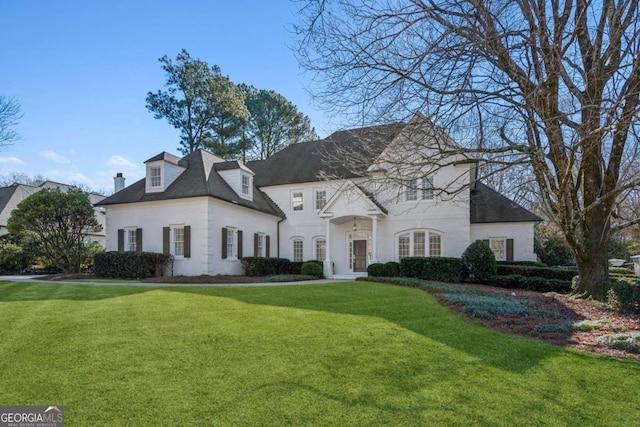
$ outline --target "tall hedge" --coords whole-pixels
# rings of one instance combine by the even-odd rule
[[[173,256],[159,253],[149,252],[113,252],[102,252],[94,255],[94,271],[96,276],[109,278],[138,279],[163,276],[172,269]]]
[[[457,258],[439,257],[406,257],[401,260],[400,265],[400,272],[403,277],[450,282],[456,282],[461,280],[461,276],[463,269],[463,265],[461,259]]]

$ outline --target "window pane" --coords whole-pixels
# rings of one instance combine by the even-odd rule
[[[315,208],[316,210],[320,210],[321,209],[325,206],[326,202],[326,190],[316,190]]]
[[[302,211],[303,209],[303,193],[301,192],[293,192],[292,197],[292,207],[293,211]]]
[[[405,200],[408,201],[416,201],[418,192],[417,187],[417,180],[412,180],[407,183],[407,185],[405,191]]]
[[[158,167],[153,167],[150,169],[151,181],[151,186],[153,187],[157,187],[161,185],[161,169]]]
[[[440,257],[441,255],[441,237],[439,234],[431,233],[429,235],[429,255],[433,257]]]
[[[231,228],[227,228],[227,256],[230,257],[234,257],[236,256],[234,252],[235,229]]]
[[[257,253],[259,257],[265,256],[264,255],[263,249],[264,245],[264,235],[260,234],[258,235],[257,244]]]
[[[425,252],[426,246],[425,242],[426,238],[425,232],[414,232],[414,256],[425,256]]]
[[[134,229],[128,229],[127,231],[127,235],[128,251],[136,251],[136,230]]]
[[[294,240],[293,243],[293,261],[295,262],[299,262],[303,261],[303,241],[301,240]]]
[[[246,195],[250,194],[249,193],[249,177],[245,175],[242,175],[242,193]]]
[[[410,237],[409,233],[405,233],[407,234],[400,235],[398,238],[398,255],[400,260],[406,257],[410,256]]]
[[[324,261],[326,257],[326,241],[323,239],[317,239],[316,242],[316,260],[320,261]]]
[[[184,229],[182,228],[175,228],[173,229],[174,233],[174,255],[179,256],[185,255],[184,254]]]
[[[426,177],[422,179],[422,199],[425,200],[430,200],[434,198],[433,185],[433,181],[429,178]]]
[[[497,260],[506,260],[506,249],[505,240],[503,239],[491,239],[490,242],[490,247],[493,252],[496,259]]]

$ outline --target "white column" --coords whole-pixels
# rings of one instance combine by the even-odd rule
[[[377,250],[377,245],[378,223],[378,219],[377,215],[373,215],[375,216],[372,216],[372,244],[371,263],[378,263]]]
[[[331,258],[331,225],[330,218],[326,218],[326,229],[325,236],[326,248],[326,252],[325,259],[323,263],[323,273],[325,278],[333,278],[333,268]]]

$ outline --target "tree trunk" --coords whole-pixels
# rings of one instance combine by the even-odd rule
[[[595,229],[582,235],[582,246],[581,250],[576,251],[576,258],[578,269],[579,279],[577,288],[573,290],[573,294],[582,297],[590,297],[602,301],[606,299],[608,291],[610,287],[608,272],[608,239],[602,240],[600,230]]]

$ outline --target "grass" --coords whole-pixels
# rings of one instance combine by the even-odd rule
[[[142,287],[12,283],[0,283],[0,402],[4,405],[64,405],[68,425],[450,425],[636,425],[640,411],[640,363],[608,359],[487,330],[452,313],[421,290],[363,282],[343,284],[272,287]]]

